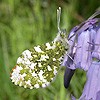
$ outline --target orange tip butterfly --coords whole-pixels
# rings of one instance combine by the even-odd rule
[[[68,49],[68,43],[65,29],[63,30],[60,29],[60,20],[61,10],[60,6],[58,10],[57,8],[57,21],[58,29],[58,33],[55,39],[50,43],[49,42],[41,45],[36,46],[24,51],[19,57],[18,57],[16,66],[15,67],[12,71],[11,73],[11,77],[10,77],[12,82],[16,85],[31,89],[38,88],[42,87],[43,88],[48,86],[54,79],[59,70],[63,60],[64,54],[66,54],[66,53]]]

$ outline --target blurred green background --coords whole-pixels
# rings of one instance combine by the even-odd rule
[[[22,52],[26,49],[36,45],[39,44],[52,41],[56,35],[57,32],[56,11],[59,6],[62,7],[61,22],[61,27],[66,29],[69,34],[70,29],[74,27],[76,25],[80,23],[93,14],[95,11],[100,5],[100,0],[0,0],[0,100],[70,100],[70,95],[72,94],[78,98],[81,94],[83,89],[86,78],[85,79],[85,74],[83,71],[79,70],[76,71],[74,76],[68,89],[68,90],[65,89],[63,83],[64,68],[61,69],[54,82],[52,82],[50,86],[46,88],[35,89],[31,90],[16,86],[11,82],[10,77],[10,73],[11,69],[15,66],[16,62],[17,59]]]

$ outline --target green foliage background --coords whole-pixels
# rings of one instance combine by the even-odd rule
[[[10,79],[10,75],[11,69],[15,66],[18,56],[26,49],[36,45],[39,44],[52,41],[56,35],[57,31],[56,16],[56,11],[59,6],[63,7],[62,8],[61,23],[61,27],[67,29],[68,33],[72,27],[80,23],[93,14],[95,11],[100,5],[100,1],[98,0],[0,0],[0,100],[70,100],[70,95],[72,94],[78,98],[81,94],[83,89],[86,78],[85,77],[85,72],[81,71],[82,70],[77,70],[72,80],[68,90],[65,89],[63,85],[63,81],[64,69],[66,68],[62,68],[55,80],[49,87],[41,89],[35,89],[31,90],[20,87],[13,85],[13,84]]]

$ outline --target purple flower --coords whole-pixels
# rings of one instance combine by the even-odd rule
[[[76,68],[83,69],[85,71],[87,71],[87,81],[84,88],[83,92],[79,100],[100,100],[100,18],[96,18],[94,17],[98,17],[96,16],[100,14],[100,11],[98,11],[92,15],[89,19],[77,26],[73,28],[68,37],[69,43],[69,50],[68,54],[64,57],[63,65],[67,67],[66,68],[64,76],[64,84],[65,88],[68,88],[70,81],[74,73]],[[75,99],[72,95],[72,100],[76,100]]]
[[[99,37],[98,35],[100,30],[99,31],[99,26],[96,22],[99,21],[99,18],[97,21],[97,18],[93,18],[95,19],[87,20],[89,21],[85,22],[83,26],[82,25],[80,29],[79,25],[76,31],[76,28],[72,29],[72,30],[69,36],[70,40],[69,38],[69,46],[70,44],[69,51],[69,56],[72,56],[70,57],[72,58],[68,57],[65,56],[64,62],[63,64],[69,68],[72,69],[80,68],[86,71],[88,70],[89,66],[90,66],[92,61],[92,57],[95,55],[96,57],[97,53],[97,50],[94,50],[95,48],[93,47],[97,46],[97,48],[96,49],[97,49],[99,44],[96,42],[100,42],[99,38],[97,41],[96,37],[100,38]],[[95,52],[96,53],[92,54],[93,50]],[[95,22],[95,23],[92,24],[92,22]],[[72,35],[75,34],[74,36]],[[73,58],[73,62],[72,60]],[[74,37],[71,37],[72,36]]]
[[[93,61],[87,73],[87,81],[84,88],[83,92],[80,98],[80,100],[83,100],[82,98],[84,98],[84,100],[95,100],[100,100],[100,62],[94,61]]]
[[[97,59],[100,59],[100,28],[97,30],[97,33],[95,38],[95,48],[94,51],[93,50],[92,57],[98,58]],[[100,26],[99,26],[100,27]]]

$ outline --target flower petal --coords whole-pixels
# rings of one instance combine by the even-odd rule
[[[98,91],[100,91],[100,62],[93,62],[89,69],[87,73],[87,81],[84,88],[82,95],[79,100],[81,100],[84,96],[85,98],[85,100],[91,100],[89,99],[98,100],[95,98],[99,95],[97,95]]]
[[[90,49],[90,43],[89,45],[90,39],[90,33],[88,30],[83,32],[78,36],[78,39],[77,48],[76,53],[74,59],[75,63],[77,68],[81,68],[85,70],[88,70],[89,65],[90,67],[91,61],[91,52],[88,51],[89,47]]]
[[[98,92],[97,93],[96,100],[100,100],[100,91]]]
[[[97,34],[95,40],[95,48],[93,54],[92,52],[92,57],[94,57],[100,60],[100,27],[97,32]]]

